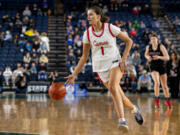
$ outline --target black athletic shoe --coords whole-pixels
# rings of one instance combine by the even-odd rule
[[[135,116],[134,116],[137,123],[141,125],[143,124],[144,120],[140,110],[136,105],[135,107],[137,108],[131,112],[135,114]]]

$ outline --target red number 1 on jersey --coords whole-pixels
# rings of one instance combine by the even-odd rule
[[[102,46],[101,49],[102,55],[104,55],[104,48]]]

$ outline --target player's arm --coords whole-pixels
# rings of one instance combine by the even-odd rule
[[[90,50],[90,44],[88,43],[84,44],[83,45],[83,53],[76,67],[75,68],[74,72],[73,73],[74,76],[76,76],[80,73],[78,72],[81,72],[82,69],[88,59],[89,54]]]
[[[159,56],[159,59],[166,61],[169,61],[170,57],[169,59],[169,55],[166,49],[163,45],[160,45],[160,49],[163,55],[164,56]]]
[[[150,45],[146,46],[145,55],[144,55],[147,60],[150,60],[151,58],[151,56],[149,56],[149,46]]]
[[[125,61],[127,57],[128,56],[133,43],[132,39],[126,34],[122,32],[121,32],[116,36],[119,38],[123,41],[125,42],[126,46],[122,57],[122,61]]]

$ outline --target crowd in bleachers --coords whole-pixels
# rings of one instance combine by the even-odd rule
[[[139,12],[141,10],[141,6],[134,6],[129,13],[129,7],[127,11],[123,10],[119,11],[120,7],[116,11],[116,6],[108,7],[103,4],[102,8],[105,13],[109,16],[111,20],[110,23],[112,23],[118,27],[120,27],[122,31],[128,34],[132,38],[134,42],[132,47],[131,52],[127,59],[127,67],[125,73],[121,82],[121,84],[125,89],[123,90],[129,90],[131,89],[134,93],[138,89],[140,92],[141,88],[146,88],[148,91],[153,89],[152,85],[152,81],[149,72],[149,66],[144,57],[145,47],[149,44],[149,40],[152,34],[158,35],[159,42],[165,45],[167,49],[169,54],[176,52],[173,45],[171,43],[167,38],[164,38],[159,29],[160,24],[157,19],[152,17],[152,15],[148,12]],[[81,12],[73,10],[72,12],[67,9],[66,14],[66,24],[67,34],[66,32],[68,51],[67,68],[70,73],[74,72],[74,68],[78,62],[82,53],[82,40],[83,32],[89,27],[88,23],[86,19],[86,12]],[[87,63],[78,77],[78,81],[90,81],[89,86],[96,85],[100,85],[97,82],[97,78],[96,74],[92,74],[91,63],[90,56]],[[124,49],[124,43],[118,39],[117,41],[119,48],[120,53],[122,54]],[[100,7],[102,5],[98,3]],[[134,11],[138,9],[139,11]],[[170,68],[169,71],[170,73]]]
[[[29,5],[26,6],[23,11],[13,10],[0,10],[0,86],[2,86],[4,81],[4,85],[11,86],[16,86],[19,88],[23,88],[27,86],[27,81],[44,81],[48,79],[47,71],[47,67],[48,59],[47,54],[50,50],[49,43],[49,39],[47,35],[48,23],[48,17],[51,13],[50,9],[49,11],[47,0],[43,0],[42,6],[39,7],[37,4]]]

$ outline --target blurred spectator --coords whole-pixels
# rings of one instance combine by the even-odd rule
[[[74,41],[72,35],[69,35],[67,39],[67,44],[69,45],[73,45]]]
[[[17,19],[15,23],[15,25],[17,29],[18,33],[21,33],[22,21],[19,19]]]
[[[71,38],[73,34],[74,36],[74,30],[72,25],[70,25],[67,29],[67,36],[71,35]]]
[[[180,75],[180,62],[176,53],[171,53],[170,57],[170,61],[168,61],[167,66],[167,70],[169,85],[172,99],[173,98],[178,98],[179,93]]]
[[[142,76],[141,74],[138,80],[138,89],[137,87],[138,91],[141,91],[141,89],[147,89],[149,92],[151,89],[151,78],[149,74],[148,75],[146,70],[143,70]]]
[[[35,27],[35,23],[33,19],[30,19],[29,22],[29,28],[30,28],[34,29]]]
[[[36,2],[34,5],[33,3],[32,14],[35,16],[37,16],[38,8]]]
[[[175,16],[175,20],[174,18],[173,24],[178,25],[180,25],[180,21],[178,17],[179,16]]]
[[[102,10],[105,15],[108,11],[108,9],[107,5],[104,5]]]
[[[25,48],[26,46],[26,51],[31,52],[32,50],[32,44],[29,42],[27,42]]]
[[[23,62],[26,63],[30,63],[31,62],[31,58],[30,53],[26,53],[26,54],[23,58]]]
[[[38,9],[37,15],[39,16],[43,16],[42,10],[39,8]]]
[[[24,64],[23,73],[26,77],[27,81],[29,81],[30,73],[30,68],[29,63],[26,63]]]
[[[22,66],[21,62],[17,62],[17,66],[16,64],[17,68],[22,68]]]
[[[71,65],[72,64],[74,60],[75,62],[76,60],[76,59],[72,52],[70,52],[68,56],[68,62],[69,60]]]
[[[130,53],[127,57],[126,62],[127,66],[128,64],[132,65],[133,64],[133,60],[131,55]]]
[[[133,26],[132,27],[136,28],[134,29],[139,29],[140,27],[140,25],[137,20],[135,20]]]
[[[133,9],[132,14],[134,15],[139,14],[140,10],[141,12],[141,7],[139,6],[135,6]]]
[[[29,22],[29,17],[27,16],[25,16],[22,21],[23,21],[23,25],[26,26],[28,26]]]
[[[132,25],[131,21],[127,21],[129,22],[125,25],[128,25],[126,26],[128,31],[130,31],[132,29]]]
[[[37,52],[39,51],[40,47],[40,45],[38,41],[37,40],[33,42],[33,50]]]
[[[133,29],[129,32],[131,37],[136,37],[136,33],[137,35],[135,28],[131,28]]]
[[[136,50],[135,50],[132,55],[132,62],[134,66],[139,66],[137,65],[141,64],[141,58],[140,53]]]
[[[115,26],[120,27],[120,24],[118,20],[117,19],[114,23]]]
[[[57,71],[53,72],[52,71],[48,77],[48,80],[51,82],[56,82],[60,81],[60,79]]]
[[[9,86],[9,82],[12,76],[12,72],[10,67],[8,65],[5,69],[5,72],[4,70],[3,75],[5,79],[6,85]]]
[[[156,18],[153,23],[152,21],[152,28],[159,28],[160,24]]]
[[[145,4],[143,9],[143,13],[146,13],[144,14],[149,13],[150,13],[150,6],[147,4]]]
[[[146,27],[146,26],[142,20],[140,23],[140,27],[141,29],[145,29]]]
[[[46,54],[48,51],[48,49],[45,43],[46,42],[42,42],[40,46],[39,52],[40,51],[42,53]]]
[[[130,78],[131,77],[135,78],[137,76],[137,72],[136,71],[135,66],[131,65],[132,64],[127,64],[127,68],[126,66],[127,70],[126,68],[127,74]]]
[[[18,89],[16,89],[16,92],[21,93],[25,93],[26,92],[27,84],[26,76],[18,76],[16,80],[16,85]]]
[[[42,45],[43,44],[48,52],[50,51],[49,44],[49,38],[47,37],[47,33],[43,32],[42,34],[41,32],[40,41],[41,41],[40,44]]]
[[[24,25],[22,27],[22,33],[24,34],[26,31],[27,27],[28,26]]]
[[[36,81],[37,79],[37,72],[36,63],[34,62],[32,62],[30,70],[30,80],[32,81]]]
[[[18,46],[18,43],[19,39],[18,34],[15,34],[13,39],[13,43],[17,45],[15,46]]]
[[[47,0],[43,0],[42,5],[42,10],[44,15],[46,16],[47,15],[48,7],[48,1]]]
[[[170,54],[174,52],[176,52],[176,50],[175,50],[173,45],[172,44],[168,39],[169,38],[165,38],[164,42],[164,46],[165,45],[168,52]]]
[[[46,67],[45,63],[40,63],[39,68],[38,66],[38,71],[44,70],[47,71],[47,67]]]
[[[45,70],[41,70],[38,74],[38,80],[41,81],[46,81],[47,79],[47,72]]]
[[[38,58],[36,53],[33,53],[32,55],[31,62],[35,62],[33,63],[38,64],[39,60],[39,58]]]
[[[4,39],[5,41],[12,40],[12,33],[11,35],[10,31],[6,31],[6,33]]]
[[[48,57],[44,54],[42,54],[39,59],[39,63],[43,63],[47,64],[48,62]]]
[[[138,50],[139,50],[140,46],[139,44],[133,43],[132,50],[135,50],[133,51]]]
[[[53,82],[55,80],[55,76],[54,72],[51,72],[48,77],[48,81]]]
[[[146,28],[144,33],[143,34],[143,38],[146,45],[149,44],[149,35],[150,33],[148,28]]]
[[[29,8],[29,6],[26,6],[24,11],[23,12],[23,16],[31,16],[31,12]]]
[[[76,60],[76,62],[77,64],[80,59],[82,55],[82,53],[80,49],[79,48],[75,54]]]
[[[12,78],[12,82],[14,87],[15,86],[16,80],[18,76],[21,76],[22,78],[23,74],[23,68],[19,67],[17,69],[13,71]]]

